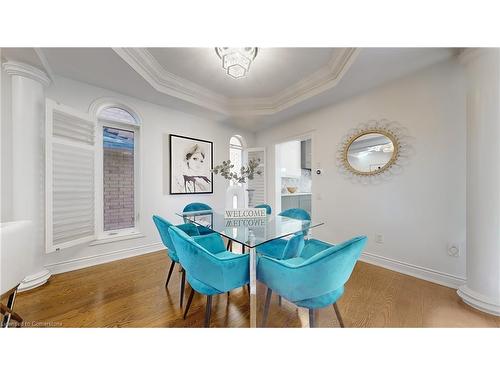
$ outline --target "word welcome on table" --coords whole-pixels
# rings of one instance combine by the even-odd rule
[[[238,219],[227,219],[226,217],[225,222],[225,227],[254,227],[265,226],[266,224],[266,220],[261,218],[242,219],[236,218]]]
[[[224,215],[226,219],[244,219],[261,218],[265,218],[266,216],[266,209],[264,208],[250,208],[246,209],[226,209]]]

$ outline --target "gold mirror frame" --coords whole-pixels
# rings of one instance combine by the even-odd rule
[[[347,177],[362,183],[376,183],[388,179],[393,175],[399,174],[403,169],[404,165],[406,165],[413,150],[409,143],[410,138],[407,134],[407,129],[400,126],[398,122],[383,119],[379,120],[371,120],[365,123],[361,123],[358,127],[350,130],[342,139],[338,147],[336,157],[339,171]],[[365,172],[359,171],[352,167],[348,160],[348,151],[353,142],[357,139],[368,134],[379,134],[385,136],[390,139],[394,146],[394,150],[390,160],[381,168],[377,170],[369,172]]]
[[[396,161],[398,157],[399,151],[399,143],[396,137],[390,132],[385,130],[375,129],[369,129],[356,134],[352,136],[344,147],[343,152],[343,161],[345,168],[349,170],[352,174],[363,176],[368,176],[375,175],[383,173],[391,167]],[[383,167],[375,171],[365,172],[359,171],[352,167],[348,160],[348,153],[349,149],[353,142],[363,136],[369,134],[380,134],[387,137],[392,143],[394,149],[390,159]]]

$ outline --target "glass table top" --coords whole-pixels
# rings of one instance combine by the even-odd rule
[[[227,238],[251,248],[275,239],[291,235],[295,233],[304,231],[321,225],[324,223],[305,220],[299,220],[277,215],[268,215],[264,218],[246,219],[235,219],[225,218],[223,213],[217,212],[212,210],[198,211],[176,213],[186,221],[209,228]]]

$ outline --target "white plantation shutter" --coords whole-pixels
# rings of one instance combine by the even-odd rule
[[[260,163],[258,168],[262,173],[260,176],[256,175],[254,179],[248,181],[248,189],[253,189],[253,199],[249,199],[248,206],[253,207],[260,204],[266,203],[266,184],[265,167],[266,163],[265,156],[265,148],[249,148],[247,151],[247,160],[256,159],[260,159]]]
[[[46,111],[46,252],[51,252],[93,240],[95,236],[95,173],[96,151],[96,125],[87,114],[81,113],[69,107],[47,100]]]

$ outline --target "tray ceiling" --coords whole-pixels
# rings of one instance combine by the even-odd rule
[[[329,63],[340,50],[332,48],[259,48],[257,56],[251,66],[248,76],[241,79],[234,79],[227,75],[222,67],[221,61],[215,52],[214,48],[148,48],[147,50],[166,71],[190,81],[227,97],[242,98],[258,98],[274,96],[304,78],[314,73]]]
[[[237,80],[227,76],[213,48],[6,48],[1,51],[3,60],[9,59],[21,61],[44,69],[52,79],[59,76],[70,78],[154,103],[255,131],[273,124],[338,101],[456,55],[457,50],[441,48],[262,48],[252,65],[247,77]]]

